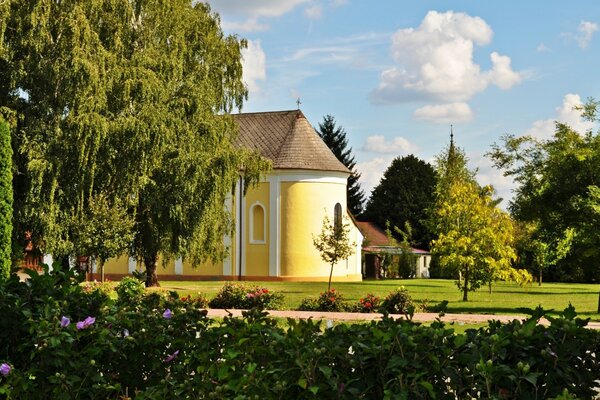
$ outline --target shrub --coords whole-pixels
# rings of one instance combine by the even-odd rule
[[[342,294],[334,289],[330,289],[330,290],[323,292],[316,298],[307,298],[303,299],[299,307],[299,310],[304,311],[313,311],[336,312],[346,311],[348,308],[344,302]]]
[[[118,399],[152,400],[168,398],[284,398],[364,399],[371,398],[438,399],[501,398],[512,399],[593,398],[600,367],[600,332],[585,328],[588,321],[577,318],[571,306],[558,317],[550,317],[538,308],[529,319],[503,324],[494,320],[484,327],[458,334],[439,320],[427,326],[400,319],[385,318],[365,324],[339,324],[323,331],[318,321],[289,320],[287,329],[257,309],[245,312],[242,317],[211,321],[196,304],[171,294],[151,293],[132,306],[115,304],[93,293],[84,293],[72,275],[59,273],[32,277],[26,284],[15,276],[0,284],[0,363],[5,365],[0,372],[0,397],[19,399]],[[549,320],[550,326],[537,325],[543,315]]]
[[[145,292],[145,287],[144,283],[136,278],[132,277],[124,277],[118,284],[115,290],[116,290],[118,296],[118,300],[121,304],[134,303],[138,302],[141,298]]]
[[[367,294],[365,297],[360,299],[356,307],[356,312],[367,313],[377,312],[380,304],[380,298],[372,294]]]
[[[182,301],[185,302],[195,305],[196,307],[204,309],[208,307],[208,300],[206,296],[203,294],[199,293],[194,297],[190,294],[181,298]]]
[[[254,286],[249,287],[245,285],[232,283],[227,282],[221,289],[213,299],[209,303],[210,308],[216,308],[249,309],[253,308],[264,309],[278,309],[283,300],[283,295],[279,293],[271,291],[264,287]]]
[[[84,282],[80,284],[84,292],[89,293],[95,292],[97,291],[111,298],[115,293],[115,287],[113,283],[108,281],[102,282],[94,281],[92,282]]]
[[[386,296],[386,297],[381,304],[380,311],[391,314],[405,314],[413,312],[415,307],[413,302],[407,290],[403,286],[402,288],[397,289]]]

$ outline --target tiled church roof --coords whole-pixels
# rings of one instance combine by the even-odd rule
[[[332,171],[351,173],[348,169],[339,161],[315,131],[300,110],[291,110],[289,111],[249,113],[235,114],[234,117],[239,127],[238,145],[258,150],[263,156],[272,160],[274,169],[302,169]]]

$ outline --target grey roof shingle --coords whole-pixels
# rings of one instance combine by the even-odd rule
[[[242,146],[257,150],[262,155],[271,160],[275,169],[302,169],[332,171],[351,173],[348,169],[339,161],[318,135],[300,110],[291,110],[287,111],[233,114],[239,128],[239,135],[236,142]]]

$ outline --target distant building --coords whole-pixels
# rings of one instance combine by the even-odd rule
[[[380,278],[380,274],[383,255],[397,255],[402,254],[403,249],[390,243],[390,241],[383,230],[373,222],[360,221],[356,223],[364,238],[362,250],[364,257],[364,274],[366,278]],[[430,278],[429,269],[431,258],[431,253],[427,251],[415,248],[411,248],[412,254],[416,256],[415,278]]]
[[[361,267],[361,246],[363,239],[351,216],[347,213],[346,196],[347,179],[351,172],[335,156],[324,143],[299,109],[291,111],[250,113],[233,115],[239,127],[238,144],[255,150],[272,161],[273,168],[256,187],[251,187],[243,197],[242,178],[238,183],[234,194],[224,206],[231,210],[235,217],[236,228],[233,236],[222,238],[230,250],[228,258],[220,262],[194,266],[185,260],[180,259],[157,269],[158,279],[267,280],[326,281],[329,276],[330,266],[321,260],[320,255],[313,245],[313,236],[320,234],[324,216],[328,214],[333,221],[336,205],[348,216],[351,226],[351,241],[356,243],[356,253],[333,268],[333,281],[358,281],[362,280]],[[124,257],[108,260],[105,266],[105,276],[111,279],[117,279],[143,267],[135,259]]]

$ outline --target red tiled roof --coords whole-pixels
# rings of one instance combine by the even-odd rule
[[[385,232],[374,223],[366,221],[357,221],[358,228],[365,239],[366,242],[369,247],[376,246],[389,246],[390,244]]]

